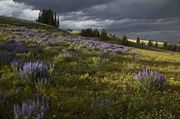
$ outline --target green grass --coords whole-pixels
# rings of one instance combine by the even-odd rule
[[[0,42],[5,42],[7,39],[7,34],[3,32],[0,32]]]
[[[9,65],[3,65],[0,69],[0,97],[7,96],[8,100],[7,105],[3,104],[2,99],[0,102],[0,118],[4,119],[13,117],[13,104],[21,103],[29,99],[34,99],[36,93],[47,95],[50,99],[50,108],[46,116],[47,119],[71,119],[69,118],[78,119],[102,119],[106,118],[129,119],[178,119],[180,114],[180,72],[180,53],[135,49],[134,47],[133,51],[139,54],[131,53],[126,53],[114,54],[95,50],[89,51],[84,47],[68,42],[61,42],[56,45],[45,46],[28,42],[27,44],[30,50],[30,54],[18,54],[19,58],[29,61],[34,60],[40,60],[45,62],[48,64],[55,64],[55,68],[51,75],[51,79],[52,83],[49,85],[42,84],[36,87],[28,81],[20,79],[20,73],[15,70]],[[162,89],[149,92],[144,92],[138,89],[137,83],[135,80],[135,74],[143,69],[147,68],[161,72],[165,76],[166,80],[165,84]],[[63,57],[59,55],[61,53],[66,53],[70,54],[70,57]],[[108,100],[101,110],[101,102],[106,99]],[[21,87],[21,91],[16,94],[16,87]]]
[[[5,26],[5,27],[10,25],[17,26],[22,27],[20,26],[30,28],[44,29],[49,31],[53,31],[56,32],[54,31],[66,32],[64,31],[52,26],[40,23],[34,21],[34,22],[26,20],[19,19],[10,17],[0,16],[0,22],[1,26]]]
[[[154,116],[154,118],[177,118],[179,113],[178,110],[179,107],[178,102],[180,94],[179,90],[180,86],[179,79],[180,81],[180,54],[172,53],[168,53],[135,49],[140,52],[141,58],[136,62],[133,54],[114,54],[110,58],[109,54],[97,51],[89,51],[84,48],[77,49],[74,45],[73,50],[69,48],[66,43],[62,43],[58,46],[49,46],[43,47],[44,52],[37,58],[48,63],[55,63],[55,70],[52,75],[52,84],[48,86],[46,85],[42,85],[37,88],[27,83],[29,82],[19,80],[19,74],[11,68],[6,66],[1,69],[2,75],[0,80],[1,84],[0,87],[1,91],[0,95],[6,95],[13,99],[10,103],[9,108],[12,107],[12,104],[19,101],[34,97],[35,92],[49,96],[51,101],[50,111],[47,118],[51,119],[55,114],[57,119],[62,118],[115,118],[115,114],[120,118],[150,118]],[[159,71],[166,76],[166,83],[162,90],[158,90],[147,94],[138,90],[136,86],[136,82],[134,78],[136,72],[144,69],[146,67]],[[103,112],[98,112],[98,99],[95,107],[91,107],[92,100],[97,97],[101,100],[105,98],[110,98],[111,102],[105,105]],[[58,52],[64,52],[72,54],[72,57],[68,58],[57,58]],[[23,88],[22,92],[18,95],[14,94],[15,88],[19,85]],[[2,110],[1,114],[7,113],[7,115],[12,115],[12,113]],[[34,56],[27,56],[27,59],[33,59]],[[62,46],[64,46],[62,50]]]

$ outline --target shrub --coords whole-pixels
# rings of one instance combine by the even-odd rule
[[[138,36],[136,42],[138,44],[140,44],[140,38]]]
[[[136,74],[135,78],[138,82],[139,80],[140,88],[143,88],[141,89],[146,90],[154,88],[158,88],[162,87],[165,80],[164,76],[158,72],[157,71],[153,71],[146,69],[142,71],[140,71],[140,72]]]
[[[81,36],[90,37],[94,37],[93,30],[90,28],[86,29],[83,29],[80,34]]]
[[[101,58],[99,57],[92,57],[89,59],[91,63],[95,64],[99,64],[101,62]]]
[[[166,49],[168,48],[168,43],[166,42],[163,43],[163,48]]]
[[[108,40],[108,35],[106,31],[106,30],[103,29],[101,32],[100,39],[106,41]]]
[[[144,46],[147,45],[143,42],[139,43]]]
[[[154,46],[153,45],[153,44],[152,40],[149,40],[147,45],[150,47]]]
[[[100,33],[98,29],[91,30],[93,29],[89,28],[87,29],[82,29],[80,35],[86,37],[100,37]]]
[[[43,45],[37,44],[33,44],[30,49],[30,55],[31,53],[32,57],[37,57],[35,58],[39,57],[37,58],[41,57],[41,55],[45,54],[44,48]]]
[[[128,44],[128,40],[127,36],[123,36],[122,39],[122,45],[123,45],[127,46]]]
[[[159,47],[159,46],[157,41],[155,45],[153,46],[157,48]]]
[[[3,42],[7,40],[7,34],[2,32],[0,32],[0,42]]]

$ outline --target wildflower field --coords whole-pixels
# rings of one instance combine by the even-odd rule
[[[31,28],[4,23],[0,25],[0,63],[0,119],[112,119],[178,119],[180,116],[180,53],[164,51],[155,51],[132,48],[115,44],[107,43],[90,38],[84,38],[79,36],[75,36],[59,31],[53,31],[52,28],[46,29]]]

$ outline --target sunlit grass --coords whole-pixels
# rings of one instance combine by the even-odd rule
[[[47,119],[79,118],[92,119],[112,118],[145,119],[155,118],[156,119],[165,118],[175,119],[179,117],[180,78],[180,53],[161,51],[155,51],[139,49],[132,49],[133,53],[120,53],[104,52],[97,50],[90,50],[80,45],[66,41],[59,42],[55,45],[45,45],[41,42],[35,42],[35,43],[28,41],[27,44],[30,52],[26,54],[16,54],[17,58],[25,60],[26,62],[33,61],[41,61],[50,64],[54,64],[54,69],[50,75],[51,82],[50,85],[43,84],[35,85],[30,81],[22,79],[20,71],[15,70],[10,64],[3,65],[0,69],[0,118],[13,118],[13,105],[18,103],[19,104],[30,99],[34,99],[37,93],[48,96],[50,102],[49,109],[46,115]],[[144,92],[138,88],[135,78],[136,73],[145,69],[146,68],[157,71],[165,76],[166,81],[161,89],[148,92]],[[16,90],[20,87],[20,91]]]

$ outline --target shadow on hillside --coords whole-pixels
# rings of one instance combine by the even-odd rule
[[[175,77],[179,76],[180,78],[180,73],[178,72],[162,72],[165,74],[171,76],[169,75],[177,76]],[[178,80],[178,79],[177,78],[177,80]]]
[[[180,66],[180,62],[176,62],[162,61],[151,61],[145,60],[141,60],[142,63],[146,65],[146,64],[149,65],[166,65],[167,67],[167,65]]]
[[[167,91],[171,90],[172,91],[180,92],[180,86],[176,85],[171,85],[167,84],[166,86],[165,84],[164,90]]]

